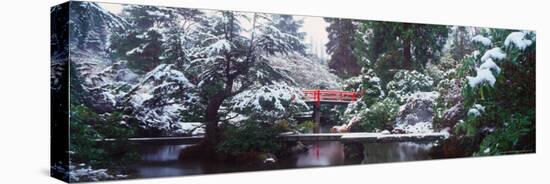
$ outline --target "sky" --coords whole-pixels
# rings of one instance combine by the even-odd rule
[[[105,9],[114,14],[119,14],[122,10],[123,7],[122,4],[110,3],[97,3],[98,5],[104,9]]]
[[[326,59],[327,55],[325,45],[328,41],[328,34],[326,31],[326,27],[329,25],[323,19],[322,17],[302,16],[293,16],[297,20],[302,19],[304,22],[303,27],[299,30],[306,33],[306,35],[304,38],[306,44],[311,44],[311,48],[310,51],[314,54],[321,58]],[[123,6],[122,4],[108,3],[98,3],[98,5],[112,13],[119,14],[122,10]]]
[[[306,43],[312,44],[312,52],[322,58],[327,56],[325,44],[328,42],[328,33],[326,32],[326,28],[328,24],[322,17],[300,16],[295,16],[296,19],[303,18],[304,23],[303,27],[299,30],[306,33],[305,39]]]

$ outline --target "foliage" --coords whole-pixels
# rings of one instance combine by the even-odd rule
[[[534,152],[533,142],[530,142],[533,137],[527,137],[529,136],[533,136],[533,123],[535,120],[535,111],[531,110],[524,115],[520,113],[515,113],[509,117],[509,119],[504,123],[504,127],[500,128],[494,132],[486,136],[481,143],[480,147],[478,152],[474,153],[475,156],[494,155],[508,154],[513,153],[530,152]]]
[[[462,26],[456,26],[451,29],[450,37],[451,41],[450,51],[451,55],[454,60],[462,60],[467,54],[472,52],[473,50],[472,44],[471,37],[466,27]]]
[[[195,46],[200,47],[195,54],[190,66],[196,71],[200,98],[207,103],[205,115],[206,129],[209,144],[216,144],[218,133],[216,133],[219,121],[227,112],[218,112],[221,106],[233,97],[246,91],[268,85],[273,85],[277,82],[286,82],[292,85],[292,80],[281,72],[269,65],[270,57],[277,54],[283,55],[294,52],[296,48],[297,37],[278,29],[272,19],[264,14],[254,13],[237,13],[226,11],[220,11],[209,16],[208,30],[200,35],[202,42]],[[245,29],[241,24],[243,20],[252,23],[251,29]],[[285,94],[283,99],[288,101],[289,94]],[[274,106],[278,108],[279,104]]]
[[[436,126],[434,127],[443,128],[443,121],[447,121],[443,117],[445,113],[449,116],[447,120],[451,121],[456,117],[460,117],[461,115],[459,111],[461,107],[462,102],[461,89],[460,85],[462,81],[460,77],[458,77],[458,72],[463,65],[453,58],[453,51],[450,53],[448,53],[443,56],[438,64],[427,68],[426,72],[428,76],[434,78],[435,84],[435,91],[439,93],[439,97],[435,101],[434,108],[434,117],[432,122]],[[455,109],[449,109],[453,107]],[[455,121],[450,123],[456,123]]]
[[[366,105],[369,106],[380,100],[384,98],[384,92],[381,87],[380,80],[372,69],[363,68],[361,74],[357,76],[349,78],[343,82],[344,86],[343,85],[344,90],[349,91],[353,91],[359,94],[358,96],[361,96]]]
[[[128,67],[137,73],[141,73],[142,74],[151,70],[161,63],[160,56],[161,55],[162,35],[158,31],[154,30],[149,30],[143,33],[136,30],[130,30],[126,32],[126,33],[111,37],[111,41],[112,43],[111,47],[114,48],[114,52],[115,56],[119,58],[128,60]]]
[[[329,62],[329,68],[335,70],[335,74],[343,78],[347,78],[356,75],[360,73],[360,67],[353,53],[353,48],[354,36],[356,27],[353,21],[349,19],[325,18],[326,23],[327,22],[331,24],[325,29],[328,33],[329,42],[326,45],[327,53],[331,55]]]
[[[505,51],[505,57],[501,58],[498,63],[500,70],[492,70],[495,79],[494,85],[488,82],[484,82],[474,86],[467,84],[463,85],[462,96],[464,97],[465,107],[469,108],[467,119],[456,127],[455,131],[470,136],[482,137],[482,142],[480,148],[476,155],[488,155],[508,153],[519,151],[534,151],[535,115],[535,42],[534,33],[530,32],[526,32],[524,39],[532,43],[527,47],[523,49],[517,47],[504,44],[504,40],[510,36],[513,31],[509,30],[494,30],[489,32],[492,38],[493,46],[497,46]],[[466,70],[470,69],[470,74],[472,65],[482,57],[476,56],[472,56],[469,60],[475,62],[469,62],[470,66],[465,66]],[[485,63],[491,56],[485,57]],[[486,48],[486,54],[491,51]],[[479,76],[479,68],[476,68]]]
[[[310,120],[306,120],[308,121],[305,121],[297,125],[297,130],[303,133],[309,133],[307,132],[313,131],[313,129],[315,126],[315,122]]]
[[[94,140],[108,138],[124,139],[135,135],[135,128],[123,120],[123,114],[117,111],[113,112],[100,114],[85,104],[88,103],[89,92],[83,89],[82,82],[78,72],[73,65],[69,65],[72,75],[70,75],[70,121],[70,140],[69,148],[71,161],[79,163],[86,163],[94,167],[113,167],[115,162],[111,162],[114,160],[121,164],[127,163],[137,159],[136,154],[129,144],[120,143],[106,144],[102,145]]]
[[[222,128],[224,129],[222,142],[216,147],[217,151],[224,154],[232,155],[236,155],[240,153],[249,152],[258,152],[271,153],[279,151],[280,146],[276,141],[276,137],[284,130],[280,126],[276,126],[272,124],[267,124],[259,122],[251,121],[242,122],[242,126],[236,126],[227,124]]]
[[[112,166],[114,160],[120,161],[119,163],[123,164],[131,161],[137,158],[130,145],[123,143],[117,143],[102,145],[95,141],[96,139],[111,138],[122,139],[134,136],[134,129],[122,121],[122,114],[117,112],[108,114],[98,114],[85,106],[81,105],[71,105],[70,128],[71,135],[70,140],[71,144],[69,149],[72,153],[71,156],[71,160],[75,162],[82,162],[90,164],[91,166],[108,167]]]
[[[304,43],[303,45],[304,38],[306,34],[305,32],[300,32],[299,30],[303,25],[303,20],[296,20],[290,15],[283,15],[273,14],[272,17],[273,25],[282,32],[289,34],[295,37],[296,37],[296,39],[292,39],[290,44],[296,49],[295,51],[301,54],[306,54],[305,47]]]
[[[359,26],[360,33],[359,37],[367,41],[362,43],[360,42],[355,44],[360,44],[357,48],[366,48],[366,55],[370,61],[377,61],[382,54],[398,50],[401,50],[402,56],[401,66],[397,68],[412,69],[422,69],[428,62],[437,62],[440,52],[444,45],[448,35],[448,30],[447,26],[418,24],[387,22],[365,21]],[[366,44],[368,46],[359,46],[362,44]]]
[[[394,79],[387,84],[388,96],[396,99],[398,103],[402,104],[406,99],[410,95],[417,92],[427,92],[432,91],[432,87],[434,82],[432,78],[428,76],[414,70],[413,71],[405,70],[400,70],[395,74]]]
[[[385,99],[379,102],[374,103],[373,105],[366,109],[360,111],[359,115],[361,119],[360,124],[359,124],[362,129],[367,132],[372,132],[379,131],[385,129],[394,122],[396,116],[399,108],[399,104],[393,99],[389,98],[385,98]]]
[[[402,54],[400,52],[396,51],[388,51],[388,52],[381,54],[373,65],[373,69],[377,75],[381,80],[381,84],[383,89],[386,90],[387,83],[391,81],[396,73],[397,72],[402,68],[403,58]]]
[[[233,111],[234,112],[245,115],[250,119],[260,122],[274,122],[283,119],[289,119],[294,113],[302,111],[309,108],[302,99],[303,98],[299,89],[290,86],[285,83],[275,83],[273,84],[251,89],[243,92],[233,97],[230,103]]]

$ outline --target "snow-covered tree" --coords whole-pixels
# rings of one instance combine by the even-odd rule
[[[278,29],[281,31],[296,37],[295,42],[291,43],[296,50],[294,50],[302,54],[306,54],[305,51],[305,45],[303,44],[304,38],[306,34],[305,32],[301,32],[298,30],[302,27],[303,23],[303,20],[296,20],[295,21],[294,16],[288,15],[272,14],[271,16],[273,21],[273,25]]]
[[[192,38],[195,32],[200,30],[197,29],[203,20],[202,12],[195,9],[172,8],[148,6],[128,6],[123,9],[122,15],[131,24],[131,29],[126,29],[124,33],[111,38],[111,47],[117,58],[128,60],[128,66],[136,72],[143,74],[150,71],[162,63],[178,63],[179,67],[182,67],[184,63],[189,63],[189,53],[188,49],[194,46],[197,39]]]
[[[274,81],[290,81],[287,76],[282,75],[268,64],[270,55],[281,53],[283,54],[293,52],[295,48],[293,44],[298,39],[294,36],[283,32],[275,27],[272,20],[263,14],[253,13],[238,13],[224,11],[220,12],[215,12],[210,18],[208,24],[213,28],[203,35],[201,51],[197,52],[194,57],[197,57],[191,62],[196,71],[201,71],[198,75],[199,82],[198,85],[201,97],[205,99],[206,103],[205,119],[206,123],[206,136],[209,144],[215,145],[219,135],[217,131],[221,115],[219,111],[225,101],[233,97],[238,94],[257,86],[273,84]],[[242,21],[250,21],[251,27],[247,29],[242,25]]]
[[[125,20],[101,8],[97,3],[87,2],[83,2],[81,3],[70,3],[70,16],[69,27],[70,25],[69,36],[71,49],[88,50],[104,54],[107,50],[110,36],[120,34],[121,31],[127,28],[128,24]]]
[[[287,84],[284,82],[273,82],[272,84],[254,88],[251,89],[238,94],[231,99],[232,110],[240,114],[246,114],[247,117],[256,121],[271,124],[278,120],[287,119],[292,118],[293,113],[309,108],[304,101],[300,90]]]
[[[178,133],[181,128],[179,123],[200,118],[201,114],[199,110],[203,109],[196,94],[195,87],[185,76],[181,71],[177,70],[174,64],[161,64],[152,71],[147,73],[138,84],[134,85],[121,99],[119,105],[129,109],[125,110],[131,110],[133,116],[138,120],[140,127],[150,132],[163,135],[172,135]]]

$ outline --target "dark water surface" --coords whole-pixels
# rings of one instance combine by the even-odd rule
[[[433,143],[414,143],[410,142],[396,143],[358,143],[353,146],[358,149],[345,149],[345,145],[338,141],[320,141],[316,142],[303,142],[308,147],[307,151],[277,159],[276,164],[265,164],[260,162],[250,163],[242,163],[187,159],[182,160],[178,159],[180,152],[191,145],[147,145],[138,147],[138,151],[141,156],[141,160],[137,163],[131,166],[132,173],[129,174],[131,178],[140,178],[193,175],[201,174],[222,173],[244,171],[251,171],[281,169],[332,166],[358,164],[381,163],[432,159],[429,155],[432,147]],[[330,125],[320,126],[320,132],[329,132]],[[356,156],[352,158],[346,157],[347,154]]]
[[[328,141],[324,142],[316,142],[306,143],[308,150],[302,153],[297,154],[278,159],[276,164],[267,164],[259,163],[243,164],[189,159],[183,160],[178,159],[180,151],[191,145],[155,145],[143,146],[138,149],[142,159],[138,163],[132,166],[133,173],[130,173],[130,177],[134,178],[190,175],[231,172],[280,169],[343,165],[377,163],[404,161],[421,160],[431,159],[429,155],[432,143],[363,143],[363,150],[355,150],[363,153],[352,153],[355,154],[362,154],[363,158],[359,160],[355,159],[346,160],[344,146],[342,143],[334,141]]]

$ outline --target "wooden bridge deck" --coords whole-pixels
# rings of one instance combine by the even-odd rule
[[[371,133],[312,133],[310,134],[282,134],[278,136],[278,139],[282,141],[331,141],[354,142],[397,142],[420,141],[432,141],[444,139],[448,135],[444,133],[433,133],[411,134],[393,134]],[[193,136],[189,137],[167,137],[145,138],[131,138],[123,140],[111,139],[98,139],[94,141],[98,142],[106,143],[120,141],[141,144],[194,144],[198,143],[204,139],[204,136]]]

